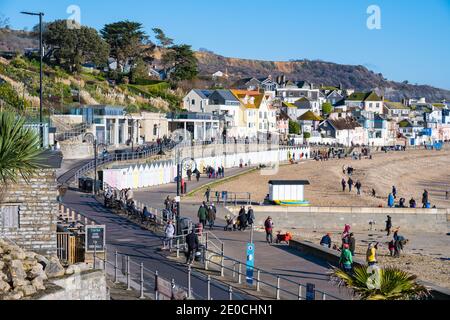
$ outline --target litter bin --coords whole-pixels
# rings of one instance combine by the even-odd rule
[[[85,178],[84,188],[83,191],[89,193],[87,192],[92,192],[94,183],[93,180],[94,179],[89,178]]]
[[[78,181],[79,185],[79,189],[83,191],[85,190],[85,180],[87,180],[83,177],[78,179],[80,180]]]

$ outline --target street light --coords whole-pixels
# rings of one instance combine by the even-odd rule
[[[40,44],[39,45],[40,67],[40,106],[39,113],[40,129],[41,147],[43,147],[44,140],[43,133],[43,111],[42,107],[43,93],[43,84],[42,86],[43,80],[43,27],[42,29],[43,23],[43,19],[44,13],[40,12],[38,13],[30,12],[26,12],[22,11],[21,13],[26,15],[39,16],[39,40]]]
[[[93,143],[94,153],[94,157],[95,169],[94,176],[93,195],[95,196],[97,192],[97,172],[98,162],[97,164],[98,156],[98,147],[102,147],[107,148],[107,145],[102,143],[98,144],[97,142],[97,138],[95,137],[93,133],[86,133],[83,138],[83,143],[87,143],[89,137],[92,141]]]
[[[181,155],[181,151],[179,148],[177,151],[177,200],[178,198],[177,207],[176,221],[177,229],[177,236],[181,235],[180,224],[179,222],[180,218],[181,193],[181,184],[183,169],[186,171],[189,170],[195,171],[196,168],[197,170],[197,164],[194,158],[186,158],[180,161]]]

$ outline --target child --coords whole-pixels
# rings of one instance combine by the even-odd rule
[[[391,258],[393,256],[394,256],[395,249],[394,240],[393,240],[389,242],[388,246],[390,253]]]

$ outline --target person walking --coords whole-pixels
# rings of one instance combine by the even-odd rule
[[[349,249],[349,244],[344,244],[339,261],[339,265],[343,268],[346,273],[350,273],[352,270],[353,260],[351,251]]]
[[[253,226],[255,220],[255,216],[253,208],[250,206],[247,213],[247,221],[248,225]]]
[[[266,240],[268,244],[272,244],[273,242],[273,228],[274,224],[272,218],[269,216],[266,220],[264,224],[266,233]]]
[[[369,266],[376,265],[377,263],[377,255],[378,243],[374,244],[375,243],[370,243],[368,247],[368,249],[366,253],[366,260]]]
[[[247,216],[246,212],[245,207],[241,207],[238,218],[239,222],[239,231],[245,231],[247,227]]]
[[[342,188],[344,193],[346,190],[346,182],[344,178],[343,178],[341,182]]]
[[[391,192],[388,197],[388,206],[391,208],[393,208],[395,203],[394,197]]]
[[[211,189],[208,187],[205,193],[206,201],[206,202],[210,202],[210,197]]]
[[[387,232],[387,236],[389,236],[391,232],[392,225],[392,221],[390,216],[388,214],[386,222],[386,227],[385,231]]]
[[[186,255],[186,264],[187,264],[191,265],[195,258],[195,254],[198,248],[199,244],[198,236],[196,234],[194,228],[186,237],[186,242],[188,250],[188,251]]]
[[[348,180],[348,183],[347,181],[349,188],[349,192],[353,191],[352,190],[352,189],[354,182],[351,178],[351,176]]]
[[[424,192],[422,196],[422,200],[423,208],[426,208],[429,201],[429,197],[428,192],[427,190],[424,190]]]
[[[205,201],[199,209],[198,212],[199,223],[201,223],[203,227],[203,229],[205,228],[208,214],[207,209]]]
[[[221,168],[222,176],[222,178],[225,178],[225,169],[223,165]]]
[[[210,229],[211,231],[213,228],[215,223],[216,217],[216,212],[214,207],[212,206],[214,205],[210,205],[208,208],[208,217],[207,217]]]
[[[375,189],[372,189],[372,197],[376,197],[376,193]]]
[[[355,186],[357,190],[357,194],[360,195],[361,195],[361,189],[362,185],[360,181],[358,180],[355,185]]]
[[[396,187],[394,185],[392,188],[392,194],[394,198],[395,199],[396,199],[397,191]]]
[[[201,175],[199,170],[196,170],[196,178],[197,182],[199,182]]]
[[[354,236],[354,233],[350,233],[349,238],[349,249],[353,257],[355,254],[356,244],[356,240]]]
[[[165,228],[164,232],[165,236],[164,243],[164,250],[168,248],[170,252],[172,250],[173,240],[175,232],[175,229],[171,219],[169,220]]]
[[[188,169],[187,171],[188,181],[191,181],[192,175],[193,174],[191,169]]]

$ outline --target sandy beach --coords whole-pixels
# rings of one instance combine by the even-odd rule
[[[226,190],[236,192],[251,192],[253,201],[261,202],[269,192],[268,181],[275,179],[280,180],[291,180],[295,179],[308,180],[312,185],[305,187],[305,198],[314,206],[367,206],[372,207],[387,206],[387,197],[395,184],[398,194],[397,198],[404,197],[407,205],[412,196],[420,206],[423,191],[427,188],[432,206],[436,205],[439,208],[450,208],[450,200],[445,200],[445,191],[450,189],[450,149],[440,151],[418,150],[399,151],[386,153],[376,153],[372,160],[367,159],[359,160],[344,159],[324,161],[305,161],[298,164],[281,166],[277,175],[264,176],[257,171],[214,187],[214,190]],[[362,185],[362,196],[355,195],[357,190],[342,192],[341,182],[342,178],[348,179],[348,176],[343,174],[343,166],[350,166],[354,168],[353,179],[355,184],[358,179]],[[195,195],[195,199],[200,200],[204,194],[200,192]],[[371,193],[373,187],[378,195],[374,198]]]

